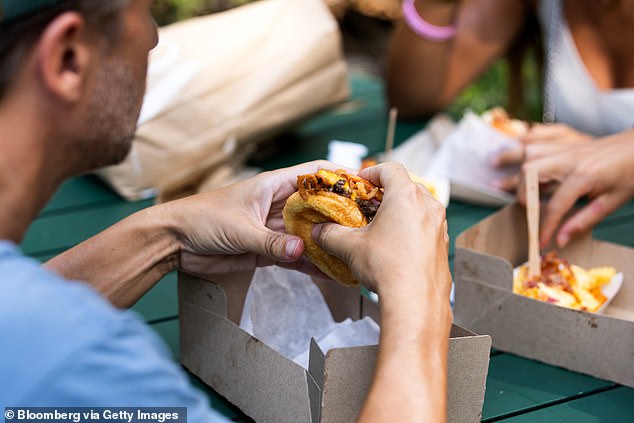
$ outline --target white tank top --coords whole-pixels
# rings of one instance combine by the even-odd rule
[[[583,132],[599,136],[607,135],[623,131],[634,127],[634,89],[616,89],[603,91],[598,88],[585,66],[579,54],[563,13],[562,0],[540,0],[539,17],[541,23],[546,51],[545,56],[544,121],[564,123]]]

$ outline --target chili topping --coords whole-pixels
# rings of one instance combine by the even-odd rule
[[[383,189],[374,185],[369,181],[355,175],[351,175],[340,169],[333,172],[325,169],[321,169],[316,174],[298,175],[298,190],[301,197],[306,200],[309,195],[319,191],[327,191],[353,199],[370,222],[375,216],[383,196]]]

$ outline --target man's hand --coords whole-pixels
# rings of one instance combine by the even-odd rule
[[[163,206],[174,221],[181,247],[180,260],[180,269],[199,276],[208,276],[250,269],[259,266],[278,264],[311,273],[322,275],[308,261],[301,259],[304,248],[301,238],[285,233],[282,210],[288,197],[297,190],[296,181],[299,174],[314,173],[321,168],[332,168],[336,166],[324,161],[318,161],[265,173],[219,190],[178,200]]]
[[[540,234],[540,242],[543,248],[550,242],[563,218],[581,197],[586,196],[590,199],[589,203],[565,221],[557,233],[556,242],[559,247],[565,246],[572,236],[588,230],[620,206],[631,199],[634,194],[634,131],[627,132],[570,148],[559,154],[532,161],[523,166],[536,166],[539,176],[540,184],[554,184],[555,190],[545,209]],[[525,204],[525,182],[522,176],[518,190],[518,199]]]
[[[446,368],[448,340],[452,317],[449,301],[451,278],[448,263],[448,238],[444,207],[422,186],[412,182],[402,166],[388,163],[365,170],[359,175],[386,189],[382,203],[373,221],[364,228],[354,229],[332,224],[325,224],[315,227],[313,236],[318,244],[328,252],[340,258],[350,266],[356,278],[379,293],[382,321],[382,328],[375,376],[368,398],[359,418],[361,422],[380,421],[444,421],[446,406]]]
[[[328,252],[338,257],[350,265],[355,277],[371,289],[376,291],[382,296],[390,296],[404,291],[402,283],[392,281],[419,281],[423,275],[432,273],[443,277],[434,279],[434,285],[424,287],[425,291],[440,292],[443,298],[448,298],[451,283],[447,262],[448,239],[444,208],[423,186],[412,182],[407,172],[402,166],[394,164],[385,164],[363,170],[359,175],[384,188],[384,197],[376,216],[371,224],[361,229],[355,229],[333,224],[316,225],[313,234],[317,243]],[[411,289],[419,289],[421,284],[417,284]]]
[[[334,167],[330,162],[314,162],[260,175],[224,189],[163,204],[139,211],[46,263],[47,267],[66,278],[84,281],[92,285],[118,307],[130,307],[167,273],[179,269],[203,277],[251,269],[256,266],[277,263],[313,274],[322,275],[312,264],[300,258],[303,252],[303,243],[300,238],[285,234],[281,212],[287,197],[296,190],[297,174],[316,172],[321,167]]]

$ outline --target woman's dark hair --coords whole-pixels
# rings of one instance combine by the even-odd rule
[[[22,17],[6,22],[0,23],[0,101],[4,98],[13,79],[19,71],[28,53],[37,41],[48,24],[60,14],[69,11],[75,11],[81,14],[86,20],[87,24],[109,40],[114,41],[119,35],[122,26],[121,13],[123,6],[128,0],[62,0],[54,4]]]
[[[541,121],[541,106],[535,111],[535,99],[528,98],[531,91],[538,91],[540,97],[543,90],[543,69],[544,63],[543,42],[539,23],[534,8],[526,7],[527,18],[522,29],[506,55],[509,65],[508,106],[511,116],[527,120],[534,120]],[[525,75],[525,69],[527,61],[534,63],[534,75]],[[536,77],[540,80],[536,83],[528,83]]]

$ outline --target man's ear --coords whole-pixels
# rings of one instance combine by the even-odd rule
[[[83,95],[92,72],[96,65],[94,61],[98,55],[97,41],[94,35],[89,34],[85,20],[78,12],[66,12],[55,18],[45,29],[40,37],[36,49],[36,61],[37,71],[46,90],[51,94],[66,102],[74,102],[80,100]]]

